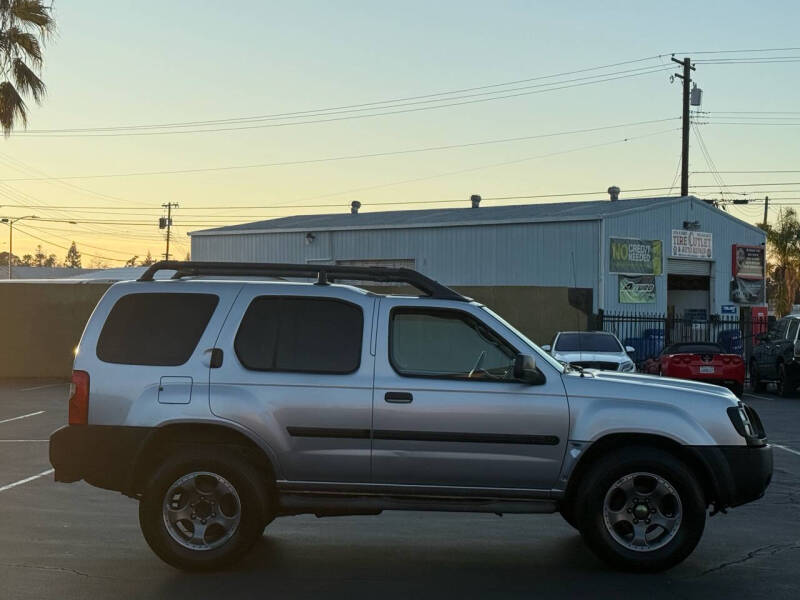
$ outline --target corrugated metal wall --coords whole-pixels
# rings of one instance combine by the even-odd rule
[[[418,270],[448,285],[532,285],[594,288],[597,284],[599,232],[599,221],[570,221],[559,223],[541,223],[400,229],[354,230],[331,232],[313,232],[315,237],[311,244],[306,242],[306,232],[290,233],[246,234],[191,237],[193,260],[304,262],[362,259],[414,259]]]
[[[662,239],[663,245],[664,271],[667,266],[667,259],[671,258],[671,233],[673,229],[683,229],[683,221],[699,221],[699,231],[712,233],[713,263],[711,267],[711,313],[719,314],[721,304],[731,304],[729,297],[729,288],[731,276],[731,244],[759,245],[765,241],[765,234],[698,200],[685,200],[680,202],[666,204],[663,208],[631,213],[605,219],[605,237],[627,237],[643,239]],[[618,299],[617,275],[606,275],[605,290],[605,311],[667,312],[666,296],[667,278],[664,274],[656,277],[657,299],[656,304],[620,304]],[[606,253],[604,270],[607,274],[609,269],[608,255],[609,241],[605,242]]]

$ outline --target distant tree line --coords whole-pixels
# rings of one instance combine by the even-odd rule
[[[25,254],[20,257],[15,254],[11,255],[12,266],[29,267],[48,267],[83,268],[82,256],[74,240],[68,249],[63,261],[59,261],[57,255],[46,251],[41,244],[37,246],[33,254]],[[124,262],[124,267],[147,266],[154,264],[157,260],[152,254],[149,249],[141,260],[137,254]],[[108,264],[101,260],[95,259],[86,267],[91,268],[109,268]],[[8,266],[9,254],[6,250],[0,253],[0,267]],[[185,260],[190,260],[190,254],[186,253]]]

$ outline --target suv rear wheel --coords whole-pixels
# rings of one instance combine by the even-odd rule
[[[183,449],[172,455],[154,474],[142,497],[139,508],[140,525],[147,543],[162,560],[178,568],[189,570],[211,570],[226,566],[244,555],[259,537],[271,514],[265,478],[239,454],[224,450],[214,450],[201,446]]]
[[[778,395],[785,398],[793,395],[797,387],[797,381],[791,376],[786,367],[785,363],[781,362],[778,366],[778,378],[776,391]]]
[[[706,515],[706,506],[701,489],[692,471],[672,455],[659,449],[646,447],[627,447],[610,453],[599,460],[591,469],[582,483],[578,498],[581,508],[578,512],[580,530],[590,549],[600,558],[614,567],[629,571],[652,572],[667,569],[682,561],[694,550],[704,530]]]
[[[751,387],[754,392],[762,392],[766,389],[766,384],[761,380],[756,361],[751,359],[749,366],[749,375],[750,379]]]

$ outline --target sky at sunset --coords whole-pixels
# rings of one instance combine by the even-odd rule
[[[701,61],[693,76],[704,96],[697,127],[719,175],[692,173],[693,194],[718,199],[721,189],[762,198],[770,189],[771,207],[800,201],[800,48],[798,2],[612,2],[456,1],[354,2],[258,1],[226,2],[58,0],[54,3],[59,32],[46,46],[44,75],[49,92],[41,108],[29,101],[29,125],[0,142],[0,217],[38,216],[15,224],[13,254],[30,254],[38,243],[61,259],[73,239],[84,254],[84,267],[95,261],[115,267],[132,256],[164,252],[163,233],[156,227],[162,203],[175,202],[175,252],[181,259],[189,249],[188,231],[279,216],[348,211],[351,200],[361,201],[363,211],[467,205],[470,194],[497,197],[599,192],[565,200],[604,199],[609,185],[620,186],[623,197],[673,195],[680,151],[680,82],[669,83],[671,52]],[[693,131],[690,170],[711,170]],[[731,213],[750,222],[760,221],[763,206],[731,206]],[[553,201],[541,199],[487,200],[484,205]],[[0,229],[0,251],[8,251],[7,229]],[[765,54],[755,49],[786,48]]]

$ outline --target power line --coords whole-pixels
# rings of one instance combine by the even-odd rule
[[[658,55],[580,69],[486,85],[463,88],[441,92],[402,97],[392,99],[289,112],[263,114],[248,116],[196,121],[171,122],[155,124],[59,129],[35,130],[29,130],[30,133],[79,132],[154,129],[160,129],[176,127],[210,126],[222,124],[245,122],[272,119],[282,119],[318,115],[335,111],[339,112],[368,107],[375,109],[381,109],[381,105],[407,103],[417,100],[449,96],[482,90],[493,89],[548,79],[552,79],[594,71],[605,70],[616,67],[645,62],[657,59]],[[642,67],[645,69],[653,67]]]
[[[552,84],[546,84],[556,86],[545,89],[536,89],[494,96],[490,98],[473,99],[430,106],[420,107],[358,115],[353,115],[322,119],[317,119],[284,123],[278,123],[251,125],[240,127],[229,127],[183,130],[119,132],[105,133],[35,133],[31,131],[12,134],[17,137],[35,137],[39,138],[68,137],[107,137],[132,136],[173,135],[259,129],[321,123],[416,112],[492,101],[579,87],[667,71],[672,67],[650,67],[648,71],[614,76],[608,76],[604,78],[562,85]]]
[[[87,175],[76,175],[53,177],[8,178],[0,179],[0,182],[19,182],[84,179],[92,179],[200,173],[299,165],[381,157],[457,149],[546,138],[595,132],[619,128],[661,123],[676,120],[680,117],[671,117],[596,127],[506,138],[493,139],[467,143],[443,145],[409,149],[307,159],[292,161],[284,161],[186,169],[182,169]]]
[[[800,170],[728,170],[724,171],[716,171],[716,173],[733,174],[758,174],[762,173],[767,174],[790,173],[800,173]],[[692,174],[706,174],[711,173],[711,171],[693,171]]]
[[[69,247],[63,246],[54,242],[45,239],[31,233],[24,228],[25,227],[15,226],[15,231],[19,231],[28,236],[51,246],[66,250],[69,250]],[[125,259],[114,258],[82,252],[81,254],[89,257],[118,262],[125,262]]]

